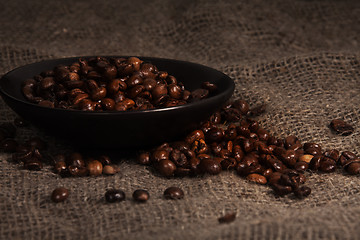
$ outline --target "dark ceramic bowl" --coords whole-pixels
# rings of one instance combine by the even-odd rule
[[[72,144],[94,148],[122,149],[130,147],[145,147],[176,139],[183,136],[190,131],[201,121],[207,118],[224,104],[232,95],[234,88],[234,82],[226,75],[214,69],[198,64],[182,61],[168,59],[144,57],[138,58],[156,65],[159,70],[166,71],[184,83],[185,87],[190,91],[200,87],[202,82],[208,81],[217,85],[218,89],[215,95],[203,100],[179,106],[140,111],[116,112],[89,112],[77,110],[70,110],[49,108],[30,103],[22,96],[21,85],[23,81],[45,70],[49,70],[60,64],[68,65],[76,61],[79,57],[50,60],[34,63],[17,68],[4,75],[0,81],[0,92],[5,102],[19,115],[40,129],[44,129],[46,133],[60,137]]]

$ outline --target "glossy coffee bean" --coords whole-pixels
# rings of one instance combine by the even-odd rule
[[[291,186],[282,185],[277,183],[273,184],[272,186],[276,195],[281,196],[287,195],[288,194],[292,192],[292,190]]]
[[[156,164],[158,172],[163,176],[168,177],[169,177],[173,176],[176,169],[176,165],[170,160],[166,159],[162,159],[164,160],[161,160]]]
[[[178,187],[173,187],[175,186],[167,188],[164,192],[164,195],[165,199],[180,199],[184,198],[184,193],[182,189]]]
[[[137,160],[137,162],[143,165],[149,165],[151,163],[150,158],[150,152],[142,152],[138,155]]]
[[[54,189],[51,195],[51,200],[56,203],[62,202],[66,200],[67,199],[69,195],[69,191],[68,189],[63,187],[59,187],[59,188]]]
[[[201,160],[199,167],[202,172],[207,173],[212,175],[216,175],[220,173],[222,169],[221,165],[218,162],[211,158],[212,159],[205,159]]]
[[[303,162],[299,161],[301,162],[296,162],[294,166],[294,169],[299,172],[303,172],[302,173],[306,171],[308,168],[308,163],[304,162]]]
[[[89,173],[90,176],[97,176],[101,175],[103,170],[103,166],[101,162],[97,160],[91,160],[87,165],[87,169]]]
[[[360,158],[359,161],[355,161],[349,164],[346,168],[346,172],[347,172],[352,175],[356,175],[360,173]]]
[[[335,119],[331,121],[330,126],[337,134],[345,136],[351,135],[354,131],[354,127],[352,125],[345,121],[340,119]]]
[[[319,170],[326,173],[334,172],[336,169],[336,165],[335,161],[331,160],[325,160],[321,161],[319,166]]]
[[[43,167],[42,163],[38,158],[32,157],[30,158],[25,161],[24,162],[24,169],[30,170],[37,171],[41,170]]]
[[[112,203],[124,201],[125,199],[125,194],[122,190],[116,189],[109,189],[111,190],[107,190],[105,194],[105,199],[108,203]]]
[[[138,202],[146,202],[150,197],[149,192],[145,190],[141,189],[140,189],[133,191],[133,199]]]
[[[113,175],[119,172],[120,170],[117,166],[109,165],[105,165],[103,168],[103,174],[109,175]]]
[[[262,175],[255,173],[251,173],[253,174],[249,174],[246,178],[248,180],[255,183],[262,184],[263,184],[263,185],[267,183],[267,181],[266,177],[265,177]]]

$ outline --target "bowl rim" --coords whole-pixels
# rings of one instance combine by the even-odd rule
[[[52,112],[57,112],[67,114],[82,114],[94,116],[119,115],[129,116],[147,113],[148,114],[152,113],[157,114],[155,113],[169,112],[177,110],[189,108],[192,106],[201,106],[211,102],[216,101],[216,99],[220,99],[228,95],[228,94],[232,95],[234,91],[235,87],[234,80],[224,73],[214,68],[209,67],[201,64],[188,61],[166,58],[143,56],[131,55],[133,56],[115,55],[89,55],[87,56],[82,56],[66,57],[47,59],[23,65],[15,68],[5,73],[0,79],[0,94],[7,97],[16,102],[26,106]],[[88,59],[94,57],[102,57],[109,58],[113,57],[120,58],[137,57],[141,59],[141,60],[150,61],[152,60],[169,61],[173,63],[190,64],[196,67],[203,68],[209,71],[213,71],[218,73],[222,75],[221,79],[226,79],[229,81],[230,87],[218,94],[216,94],[207,98],[177,106],[157,108],[144,110],[118,111],[86,111],[74,109],[51,108],[43,106],[24,100],[18,98],[8,93],[3,87],[3,83],[6,78],[8,78],[8,75],[12,74],[17,71],[21,71],[23,68],[41,64],[45,62],[52,62],[83,58]]]

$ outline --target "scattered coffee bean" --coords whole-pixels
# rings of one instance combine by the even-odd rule
[[[51,195],[51,200],[56,203],[65,201],[68,198],[69,194],[69,190],[63,187],[59,187],[54,190],[53,191]]]
[[[125,199],[125,194],[122,190],[114,189],[109,189],[111,190],[107,190],[105,194],[105,200],[110,203],[119,202],[126,200]]]
[[[228,213],[223,216],[219,218],[218,219],[219,223],[229,223],[233,222],[236,218],[236,212],[232,212],[234,213]]]
[[[346,136],[347,136],[353,133],[354,131],[354,130],[353,126],[343,120],[337,119],[335,119],[331,121],[330,126],[335,132],[341,135]]]
[[[138,189],[133,192],[133,199],[138,202],[146,202],[150,197],[149,193],[148,192],[148,191],[142,189]]]
[[[112,165],[105,165],[103,168],[103,173],[107,175],[113,175],[119,172],[121,170],[117,167]]]
[[[103,170],[103,166],[101,162],[97,160],[92,160],[87,164],[87,168],[90,176],[98,176],[102,174]]]
[[[178,187],[171,187],[167,188],[164,192],[164,197],[167,199],[182,199],[184,197],[184,193],[183,190]]]

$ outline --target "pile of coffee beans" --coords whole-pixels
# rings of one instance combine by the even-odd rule
[[[60,65],[51,70],[45,71],[31,78],[24,81],[22,87],[22,93],[28,101],[47,107],[53,108],[72,109],[88,111],[116,111],[143,110],[181,105],[208,97],[209,95],[217,90],[217,86],[209,82],[205,82],[197,89],[191,92],[180,82],[173,76],[164,71],[160,71],[155,65],[143,61],[136,57],[120,58],[93,57],[88,59],[81,58],[70,65]]]
[[[199,129],[194,130],[181,141],[163,144],[149,151],[141,152],[138,156],[138,162],[147,165],[152,165],[163,177],[184,176],[195,176],[203,174],[209,174],[214,175],[218,174],[223,170],[235,170],[238,175],[258,184],[267,184],[272,187],[277,195],[282,196],[292,193],[299,198],[307,197],[311,192],[310,188],[303,185],[306,181],[305,171],[309,169],[326,173],[334,172],[338,167],[342,167],[350,174],[360,174],[360,158],[351,152],[345,151],[341,153],[335,149],[329,149],[323,150],[319,144],[312,142],[303,143],[295,136],[291,135],[284,138],[278,138],[273,136],[256,121],[250,117],[265,111],[264,105],[251,109],[245,100],[235,100],[211,116],[209,120],[202,123]]]
[[[291,135],[284,138],[277,138],[261,127],[259,123],[250,117],[263,113],[265,109],[265,105],[257,106],[251,109],[248,103],[243,100],[235,100],[216,112],[206,121],[201,123],[199,128],[191,132],[182,140],[170,143],[166,142],[148,151],[139,152],[137,160],[140,164],[151,165],[164,177],[171,177],[196,176],[206,174],[216,175],[225,170],[235,170],[238,175],[247,179],[248,181],[272,187],[276,195],[283,196],[292,193],[299,198],[307,197],[311,192],[311,188],[304,185],[306,181],[305,173],[308,169],[326,173],[334,172],[337,168],[342,168],[350,175],[360,175],[360,158],[353,153],[348,151],[341,152],[336,149],[324,149],[318,144],[314,142],[303,143],[295,136]],[[23,163],[24,168],[30,170],[41,170],[44,163],[54,165],[54,172],[64,177],[76,177],[108,175],[119,173],[119,168],[111,163],[110,157],[103,155],[95,158],[85,157],[77,152],[53,155],[44,153],[47,149],[47,143],[38,137],[33,137],[22,143],[15,140],[17,127],[23,127],[28,124],[20,118],[16,118],[13,123],[4,123],[0,125],[0,148],[3,152],[12,153],[12,159],[18,163]],[[184,195],[183,191],[175,187],[167,189],[164,193],[166,199],[181,199]],[[134,201],[145,202],[149,197],[148,193],[141,189],[133,194]],[[347,135],[352,128],[337,120],[331,122],[330,127],[345,130]]]

